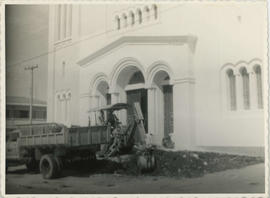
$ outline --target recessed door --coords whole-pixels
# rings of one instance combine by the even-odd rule
[[[173,132],[173,89],[171,85],[165,85],[164,87],[163,85],[164,102],[164,137],[168,136],[168,134]]]
[[[144,126],[147,133],[148,126],[147,117],[148,119],[147,104],[147,90],[145,89],[136,89],[138,90],[133,90],[125,92],[127,93],[127,102],[131,107],[132,105],[132,109],[128,109],[127,114],[127,123],[130,123],[133,118],[133,110],[134,102],[139,102],[141,107],[142,113],[144,117]]]

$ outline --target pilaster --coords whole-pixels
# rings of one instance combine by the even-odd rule
[[[178,149],[189,149],[195,146],[195,131],[194,124],[195,126],[194,109],[194,97],[193,93],[194,89],[194,85],[195,83],[193,78],[186,78],[184,79],[178,79],[173,85],[173,105],[174,113],[173,117],[174,125],[174,131],[172,135],[172,141],[175,142],[175,148]]]

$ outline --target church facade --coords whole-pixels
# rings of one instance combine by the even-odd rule
[[[93,113],[88,113],[89,109],[119,102],[129,103],[140,102],[145,121],[145,126],[147,133],[152,135],[152,142],[157,145],[162,145],[162,140],[167,137],[171,137],[176,149],[191,149],[197,147],[264,147],[265,115],[267,105],[266,76],[267,69],[266,48],[266,7],[264,2],[228,3],[183,3],[169,4],[123,4],[51,5],[49,17],[49,40],[47,117],[49,122],[59,122],[69,126],[74,125],[85,126],[99,124]],[[128,124],[129,111],[119,112],[118,116],[123,125]]]

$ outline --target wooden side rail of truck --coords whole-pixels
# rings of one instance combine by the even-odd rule
[[[105,126],[77,127],[68,128],[63,125],[54,123],[45,123],[47,124],[23,125],[18,126],[19,136],[16,143],[17,145],[18,156],[19,160],[26,164],[28,170],[34,170],[39,169],[45,179],[53,178],[59,176],[64,164],[75,159],[89,160],[95,158],[96,152],[100,150],[100,144],[107,144],[109,140],[109,128]],[[7,151],[7,161],[9,159],[8,150]]]

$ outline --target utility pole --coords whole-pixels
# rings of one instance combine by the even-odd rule
[[[30,114],[30,123],[32,126],[32,114],[33,98],[33,82],[34,82],[33,78],[34,78],[33,74],[33,70],[39,67],[37,66],[39,65],[34,65],[36,66],[29,66],[24,69],[26,70],[30,70],[31,72],[31,81],[30,96],[30,112],[29,110]]]

